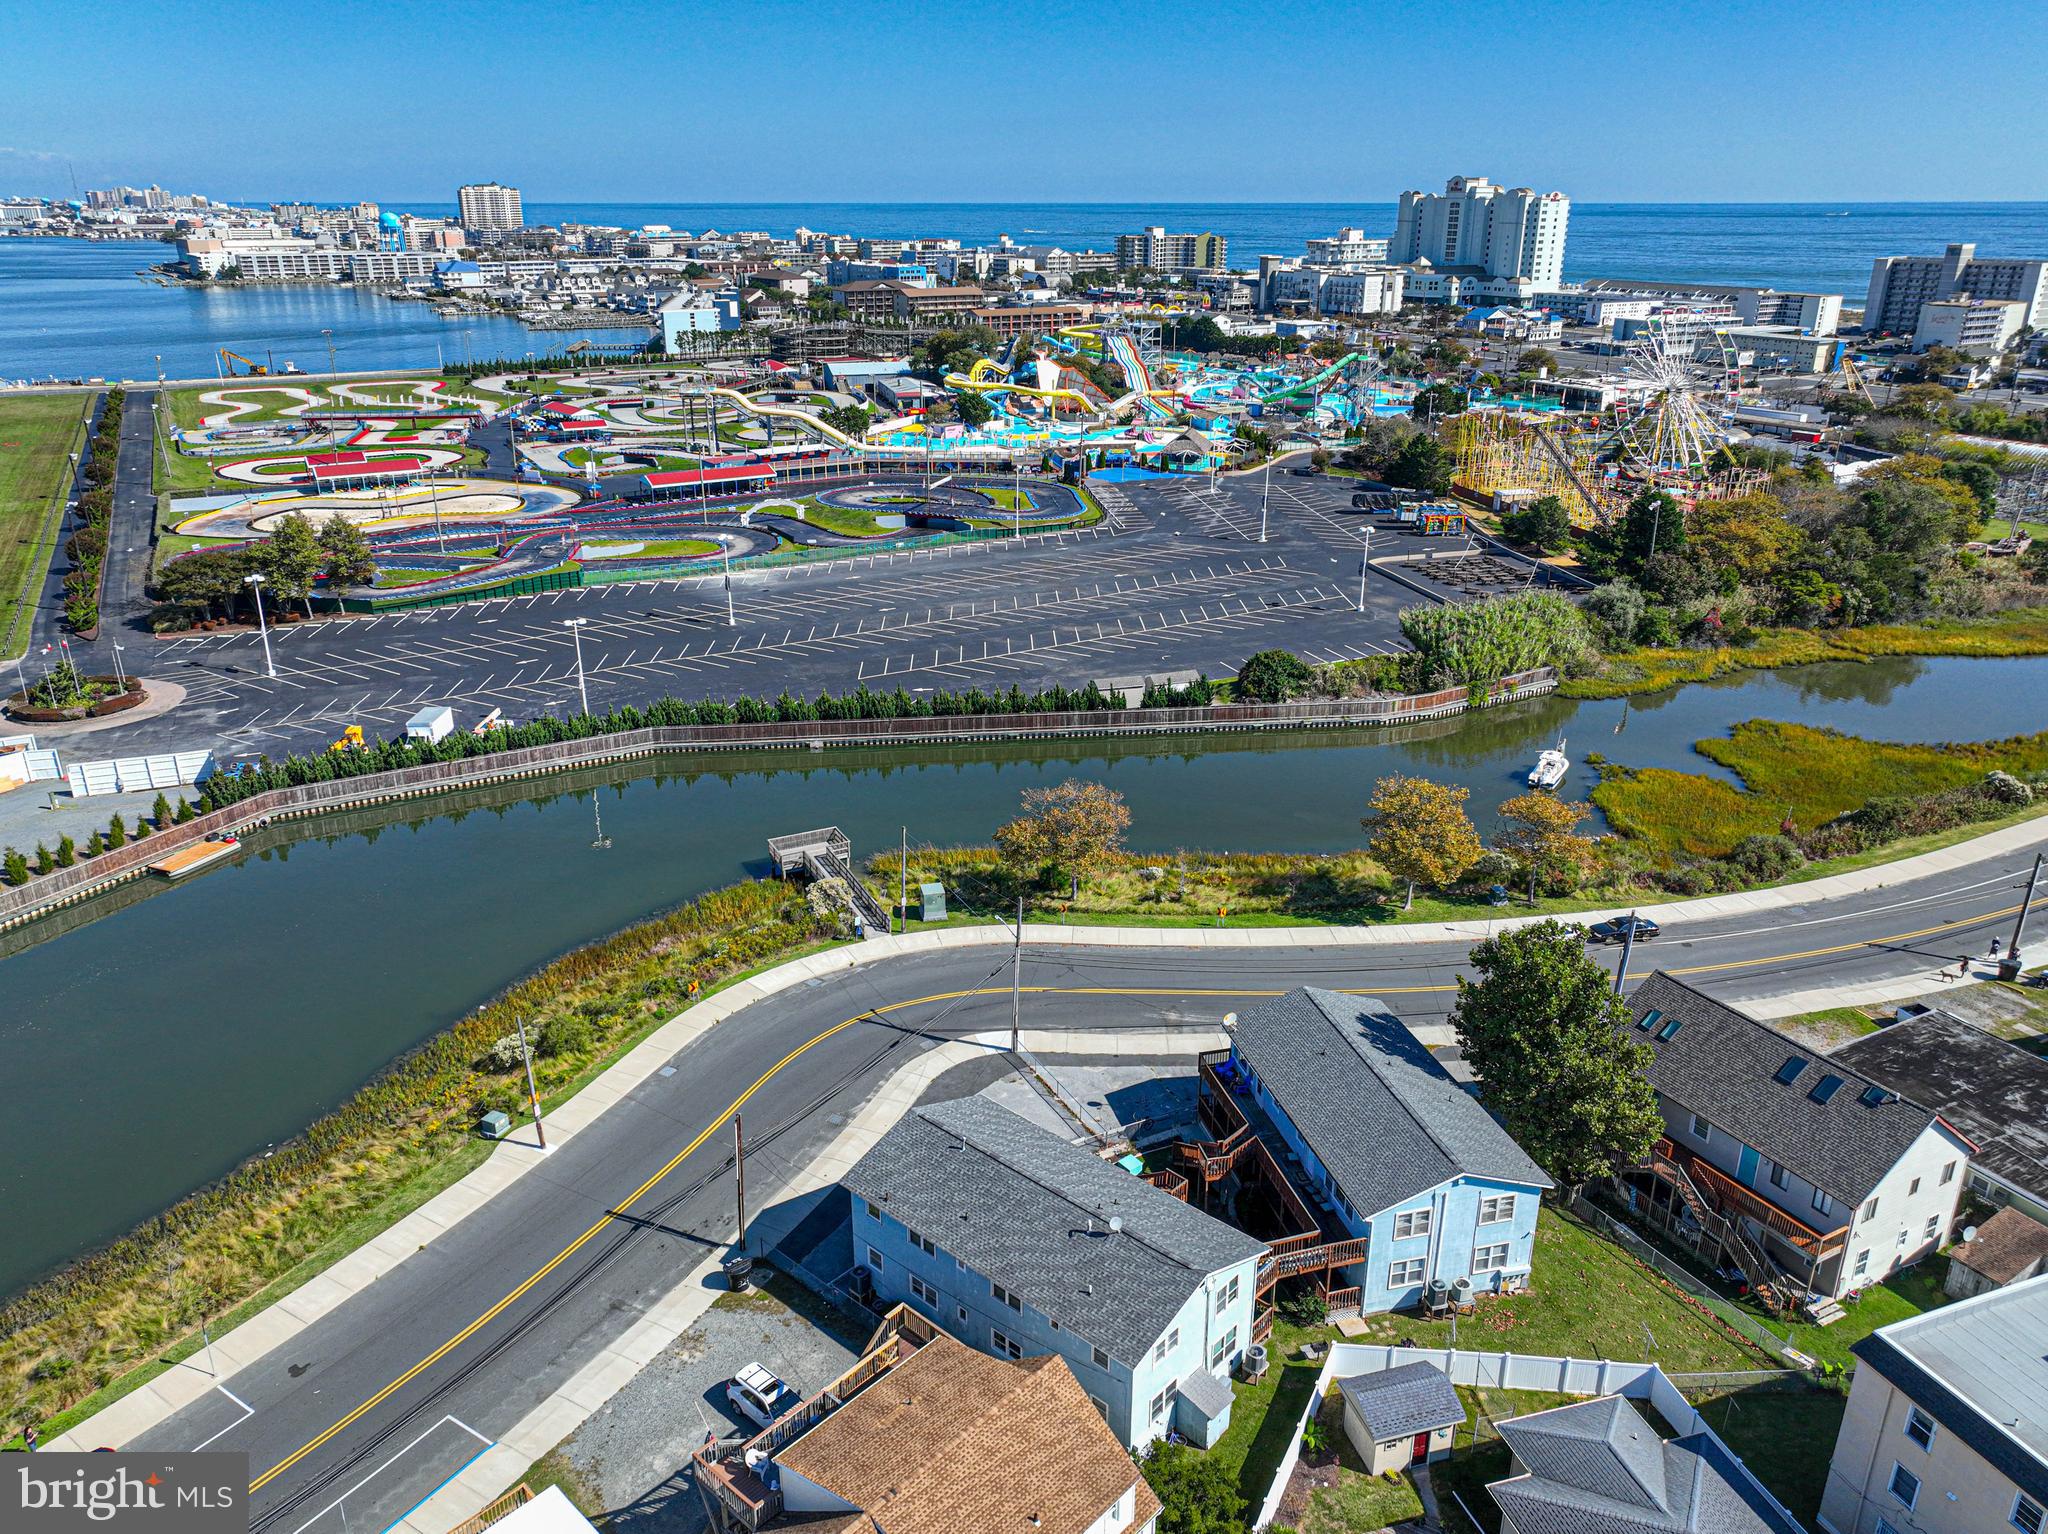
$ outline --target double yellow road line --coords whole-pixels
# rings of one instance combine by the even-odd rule
[[[608,1212],[509,1292],[439,1346],[317,1435],[251,1482],[252,1495],[306,1458],[432,1367],[517,1302],[608,1227],[614,1218]],[[639,1200],[704,1144],[780,1072],[811,1049],[861,1022],[901,1010],[962,999],[978,993],[971,990],[931,994],[868,1009],[819,1033],[778,1059],[692,1140],[613,1207],[623,1210]],[[2017,913],[2015,905],[1904,933],[1790,953],[1668,969],[1672,975],[1694,975],[1797,962],[1842,954],[1876,946],[1908,943]],[[1123,996],[1130,997],[1191,996],[1226,998],[1255,998],[1285,994],[1279,989],[1221,989],[1034,986],[1023,988],[1034,994]],[[1455,985],[1436,984],[1370,988],[1370,994],[1426,994],[1452,991]]]

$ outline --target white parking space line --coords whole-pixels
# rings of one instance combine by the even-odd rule
[[[192,1447],[188,1452],[197,1452],[239,1427],[255,1414],[254,1409],[223,1386],[216,1383],[214,1389],[242,1410],[242,1416]]]
[[[495,1441],[451,1415],[445,1415],[294,1530],[292,1534],[303,1534],[339,1509],[343,1511],[337,1527],[346,1530],[349,1526],[343,1505],[347,1499],[382,1474],[442,1428],[451,1424],[481,1445],[464,1459],[460,1465],[390,1524],[387,1528],[395,1527],[429,1498],[495,1445]]]

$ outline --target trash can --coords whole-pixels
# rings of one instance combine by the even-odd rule
[[[743,1254],[726,1259],[721,1265],[730,1291],[734,1293],[748,1293],[753,1259]]]

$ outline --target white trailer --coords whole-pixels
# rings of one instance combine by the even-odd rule
[[[407,723],[406,732],[408,738],[439,742],[455,729],[455,717],[452,709],[446,706],[431,706],[420,709]]]

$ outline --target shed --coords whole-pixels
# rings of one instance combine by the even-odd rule
[[[1449,1379],[1431,1363],[1415,1362],[1378,1372],[1339,1379],[1336,1385],[1344,1400],[1344,1431],[1370,1474],[1379,1475],[1449,1456],[1456,1429],[1466,1421],[1466,1411]]]
[[[1944,1288],[1951,1297],[1964,1299],[2048,1272],[2048,1229],[2018,1208],[2006,1207],[1966,1233],[1966,1239],[1952,1248]]]

